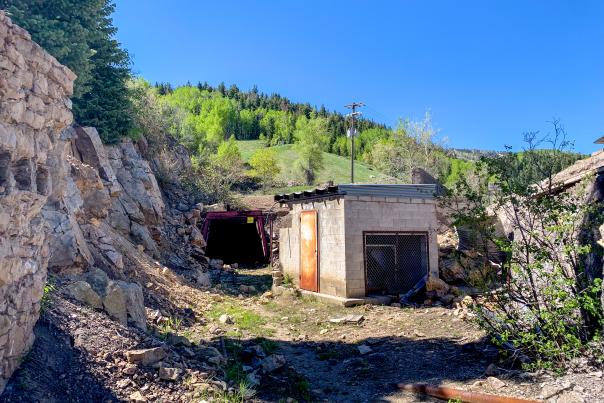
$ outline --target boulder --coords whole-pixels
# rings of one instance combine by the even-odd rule
[[[206,271],[201,271],[203,270],[200,269],[196,270],[196,274],[195,278],[198,285],[202,287],[209,287],[212,285],[210,273]]]
[[[209,346],[201,346],[198,350],[198,354],[202,359],[206,360],[217,359],[221,362],[225,360],[223,355],[216,348]]]
[[[269,356],[262,360],[261,365],[264,372],[269,373],[274,371],[282,367],[286,364],[286,358],[282,355],[273,354]]]
[[[210,205],[204,207],[204,211],[209,212],[213,212],[226,211],[226,207],[225,207],[224,203],[218,203]]]
[[[166,342],[171,345],[178,346],[182,346],[189,347],[191,346],[191,342],[184,336],[179,335],[169,332],[166,338]]]
[[[429,276],[426,285],[426,290],[435,292],[438,297],[442,297],[448,293],[450,289],[450,286],[438,277]]]
[[[464,268],[454,256],[440,259],[440,265],[439,263],[440,275],[444,281],[453,283],[457,281],[463,281],[466,277],[466,273]]]
[[[357,348],[359,352],[360,355],[365,355],[372,352],[373,350],[369,346],[362,344],[364,345],[359,345]]]
[[[500,389],[506,386],[506,383],[503,381],[495,377],[491,376],[488,376],[486,380],[489,385],[494,389]]]
[[[219,322],[223,324],[233,324],[233,319],[230,315],[226,314],[222,314],[219,318]]]
[[[93,269],[84,274],[84,278],[90,285],[100,296],[104,296],[108,285],[110,280],[106,273],[102,270],[98,268],[93,268]]]
[[[224,264],[223,260],[219,259],[211,259],[209,263],[210,267],[216,269],[222,269],[224,265]]]
[[[163,380],[175,381],[179,378],[183,370],[176,368],[160,367],[159,370],[159,378]]]
[[[201,248],[205,248],[206,246],[206,242],[201,232],[198,228],[194,226],[191,228],[190,241],[192,244]]]
[[[148,400],[144,397],[140,391],[136,391],[129,395],[129,399],[131,402],[138,403],[146,403]]]
[[[125,353],[127,361],[134,364],[140,364],[146,366],[153,364],[162,360],[167,357],[167,353],[164,348],[160,347],[155,348],[132,350],[128,351]]]
[[[122,324],[127,326],[127,316],[126,297],[124,292],[121,287],[120,287],[113,282],[111,282],[107,288],[105,297],[103,301],[103,305],[106,312],[113,318]]]
[[[137,371],[138,367],[134,364],[126,364],[126,365],[122,371],[125,375],[134,375]]]
[[[441,297],[440,298],[441,302],[446,306],[451,305],[454,299],[456,298],[455,295],[451,294],[447,294]]]
[[[84,281],[77,281],[70,284],[66,288],[66,293],[71,297],[96,309],[101,309],[103,305],[100,297],[91,286],[90,284]]]
[[[108,314],[124,325],[127,325],[129,319],[133,322],[134,326],[142,330],[147,330],[146,317],[142,289],[137,283],[129,283],[122,281],[111,281],[107,287],[103,305]]]

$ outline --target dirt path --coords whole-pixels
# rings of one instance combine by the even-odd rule
[[[104,314],[58,296],[37,326],[37,339],[32,351],[12,380],[0,402],[25,401],[129,401],[133,392],[141,391],[148,401],[200,401],[241,402],[241,396],[246,396],[245,401],[264,402],[324,401],[331,402],[394,402],[438,401],[397,391],[395,383],[427,383],[501,395],[536,398],[550,392],[549,402],[604,402],[602,371],[567,375],[561,378],[501,370],[494,377],[484,374],[488,366],[498,362],[498,353],[474,324],[454,316],[454,310],[442,308],[403,308],[369,305],[351,308],[327,304],[312,299],[290,295],[276,298],[266,293],[271,283],[270,271],[266,269],[239,270],[218,276],[218,284],[212,289],[200,290],[182,283],[150,262],[142,262],[139,277],[156,290],[157,300],[147,301],[169,310],[163,315],[179,321],[171,323],[170,331],[189,339],[193,347],[171,347],[167,365],[183,367],[184,375],[175,382],[157,379],[157,368],[141,367],[130,373],[125,372],[124,352],[129,349],[165,345],[158,328],[152,328],[147,334],[119,325]],[[249,349],[269,357],[283,356],[285,364],[274,371],[259,370],[258,356],[249,358]],[[249,382],[251,373],[258,373],[260,384],[249,386],[238,397],[206,391],[227,388],[236,390],[241,381]],[[363,316],[357,323],[334,323],[330,321],[348,315]],[[219,349],[225,356],[211,362],[206,353],[220,354]],[[166,298],[172,305],[163,305]]]
[[[235,324],[220,326],[227,338],[240,343],[260,337],[272,340],[278,345],[277,352],[284,355],[291,369],[305,378],[307,391],[313,400],[352,402],[387,401],[417,401],[417,397],[398,392],[394,386],[397,382],[410,383],[419,382],[462,386],[466,389],[494,391],[488,382],[480,384],[480,380],[485,381],[485,369],[497,359],[497,350],[485,340],[484,334],[472,324],[455,317],[450,309],[438,308],[401,308],[381,306],[365,306],[349,308],[326,304],[312,299],[288,296],[271,299],[258,297],[267,286],[267,270],[238,270],[237,284],[253,285],[258,291],[256,295],[240,296],[226,294],[215,300],[208,309],[209,317],[217,317],[220,312],[233,315]],[[534,395],[537,391],[527,391],[526,385],[518,387],[519,381],[505,381],[498,393],[520,396]],[[361,323],[335,324],[329,320],[351,314],[363,315]],[[242,318],[246,315],[258,315],[254,327],[248,327]],[[261,400],[272,400],[275,390],[264,397],[261,390],[258,396]],[[362,354],[359,348],[369,351]]]

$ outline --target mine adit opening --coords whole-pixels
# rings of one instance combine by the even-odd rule
[[[252,211],[236,211],[208,212],[205,217],[205,221],[203,225],[203,234],[207,244],[206,249],[206,256],[210,258],[221,259],[227,264],[237,263],[249,265],[270,263],[271,252],[272,226],[273,216],[258,210]]]

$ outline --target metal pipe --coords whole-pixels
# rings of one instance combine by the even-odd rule
[[[446,400],[453,399],[457,399],[467,403],[539,403],[539,400],[530,400],[507,396],[499,396],[478,392],[474,392],[466,391],[449,387],[439,386],[424,384],[407,384],[399,383],[397,385],[398,389],[409,392],[423,394]]]

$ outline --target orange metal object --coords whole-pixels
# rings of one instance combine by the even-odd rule
[[[453,388],[423,384],[401,384],[403,383],[397,385],[398,388],[404,391],[428,395],[446,400],[453,399],[457,399],[467,403],[539,403],[542,401],[536,400],[530,400],[513,397],[492,395],[478,392],[465,391]]]
[[[307,290],[317,292],[319,291],[318,282],[318,249],[317,226],[317,211],[313,210],[308,210],[300,212],[300,288]]]

